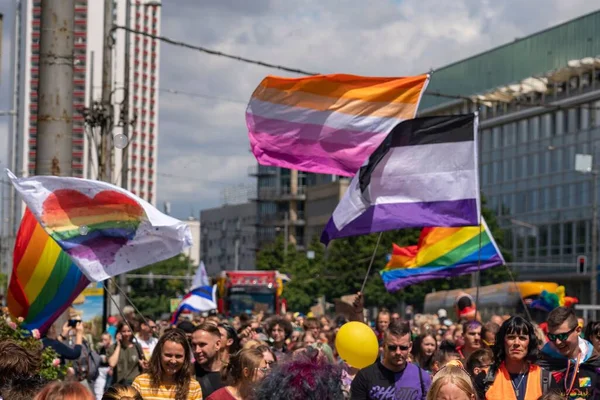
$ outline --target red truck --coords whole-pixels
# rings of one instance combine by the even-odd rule
[[[284,314],[286,311],[286,300],[282,297],[283,289],[283,282],[290,279],[276,271],[224,271],[217,280],[218,290],[218,310],[221,314],[228,315],[238,315],[242,313],[256,313],[262,311],[268,314]]]

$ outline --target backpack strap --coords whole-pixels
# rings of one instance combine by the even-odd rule
[[[418,370],[420,384],[421,390],[421,399],[424,400],[425,400],[427,396],[427,392],[425,389],[422,373],[422,369],[419,366],[415,365],[415,366]]]
[[[491,366],[487,374],[483,381],[483,387],[484,393],[488,393],[487,392],[494,382],[496,377],[497,369],[495,366]],[[542,392],[545,393],[547,392]]]
[[[548,393],[548,392],[550,388],[550,377],[551,375],[549,370],[542,368],[541,373],[541,379],[542,393]]]

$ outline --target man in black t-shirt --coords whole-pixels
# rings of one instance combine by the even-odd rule
[[[383,344],[384,354],[382,360],[377,360],[376,363],[358,372],[351,385],[351,400],[392,400],[396,399],[415,400],[424,400],[431,385],[431,379],[428,373],[420,368],[415,364],[410,363],[407,359],[412,346],[410,329],[406,323],[393,323],[388,328],[383,337]]]
[[[207,398],[210,394],[224,386],[220,376],[220,372],[222,363],[219,357],[219,353],[222,344],[221,339],[221,333],[217,327],[210,323],[204,323],[194,329],[191,339],[192,349],[194,353],[195,361],[195,371],[196,377],[201,386],[203,398]]]

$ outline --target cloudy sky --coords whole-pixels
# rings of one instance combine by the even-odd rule
[[[169,0],[163,2],[162,34],[170,38],[241,56],[316,72],[329,73],[341,72],[368,75],[400,76],[425,72],[598,9],[597,2],[586,0],[506,0],[502,1],[474,0],[441,1],[437,0],[303,0]],[[202,209],[220,206],[222,189],[236,185],[253,183],[246,170],[255,163],[249,148],[244,119],[245,105],[257,84],[267,74],[293,75],[169,45],[163,43],[161,51],[158,169],[158,197],[160,202],[169,201],[176,216],[183,218]],[[0,111],[9,108],[9,74],[10,24],[14,0],[0,0],[0,10],[5,16],[0,93]],[[0,117],[0,149],[6,148],[8,117]],[[0,150],[0,163],[8,156]]]

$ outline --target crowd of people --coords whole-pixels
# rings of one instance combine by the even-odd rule
[[[491,316],[488,321],[482,321],[478,314],[460,315],[458,321],[451,321],[446,311],[441,309],[436,315],[402,315],[381,309],[373,322],[373,332],[379,343],[380,353],[371,365],[359,370],[345,363],[336,352],[336,334],[347,321],[346,317],[314,317],[296,313],[268,316],[262,314],[231,316],[184,315],[175,324],[135,315],[127,310],[123,318],[111,317],[107,331],[96,342],[85,333],[81,321],[72,320],[49,329],[41,340],[44,346],[54,349],[58,355],[57,365],[63,365],[67,371],[61,379],[48,382],[39,376],[39,356],[9,340],[0,342],[0,398],[7,400],[133,399],[220,400],[336,399],[371,400],[399,399],[460,400],[600,399],[600,322],[589,322],[586,328],[571,308],[560,307],[550,312],[545,323],[539,325],[522,316]],[[363,320],[364,315],[359,295],[351,320]]]

